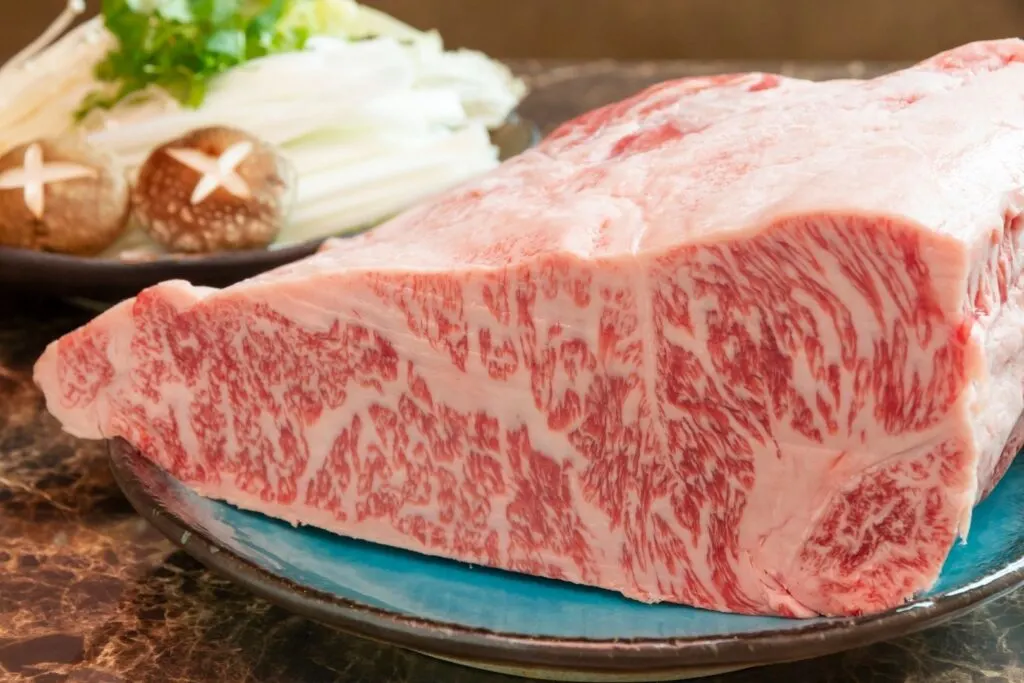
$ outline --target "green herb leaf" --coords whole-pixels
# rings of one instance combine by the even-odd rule
[[[193,21],[193,14],[188,0],[165,0],[156,6],[156,10],[162,19],[187,23]]]
[[[217,75],[251,59],[281,52],[302,50],[309,36],[308,28],[295,22],[282,21],[294,6],[310,0],[102,0],[101,10],[105,25],[118,41],[118,47],[109,53],[96,69],[97,79],[116,85],[116,95],[110,96],[94,93],[85,98],[77,114],[80,118],[96,107],[109,108],[127,96],[151,86],[159,86],[188,107],[198,107],[203,101],[209,81]]]
[[[197,19],[208,21],[216,25],[219,25],[229,21],[239,13],[241,9],[239,0],[191,0],[193,7],[193,11]]]
[[[237,29],[223,29],[212,34],[206,41],[206,50],[211,53],[238,60],[240,62],[245,59],[247,46],[245,33],[241,30]]]

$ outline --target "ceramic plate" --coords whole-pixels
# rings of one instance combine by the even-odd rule
[[[263,597],[290,610],[350,632],[472,666],[540,678],[589,681],[666,680],[819,656],[912,632],[957,616],[1024,583],[1024,458],[1019,458],[990,497],[976,509],[967,543],[954,547],[934,590],[902,608],[865,618],[796,620],[722,614],[674,605],[644,605],[610,592],[463,564],[357,541],[305,527],[297,527],[198,496],[150,462],[124,441],[114,440],[109,448],[115,477],[133,506],[173,541],[203,563]]]
[[[107,302],[115,302],[134,295],[143,289],[168,279],[185,279],[196,285],[223,287],[314,253],[324,240],[318,239],[264,249],[229,252],[204,256],[170,255],[146,262],[130,262],[109,258],[91,258],[0,247],[0,290],[16,288],[63,297],[70,296]],[[505,124],[491,132],[491,137],[503,160],[522,152],[538,142],[539,133],[535,125],[514,115]]]

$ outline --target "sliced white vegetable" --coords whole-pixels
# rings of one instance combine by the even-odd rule
[[[279,243],[301,241],[340,234],[374,223],[408,208],[417,202],[441,192],[492,168],[493,162],[465,160],[457,165],[447,164],[425,169],[360,192],[342,195],[334,202],[302,207],[283,232]]]
[[[298,207],[342,193],[358,191],[373,183],[398,175],[402,175],[448,162],[456,162],[462,158],[480,157],[496,163],[496,155],[484,129],[468,128],[432,144],[411,146],[387,152],[383,151],[360,163],[347,166],[336,165],[315,173],[304,173],[300,170],[302,181],[298,189]]]

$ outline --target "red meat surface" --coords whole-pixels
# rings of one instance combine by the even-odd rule
[[[271,516],[413,551],[609,589],[641,601],[668,601],[739,613],[848,615],[889,609],[933,584],[954,541],[967,535],[973,507],[1001,478],[1024,437],[1024,320],[1020,215],[1024,204],[1024,42],[1007,40],[969,44],[881,78],[816,83],[762,73],[683,79],[662,84],[566,123],[535,149],[358,237],[331,242],[316,256],[218,291],[172,280],[147,290],[50,345],[35,369],[50,410],[70,433],[89,439],[123,437],[194,490]]]

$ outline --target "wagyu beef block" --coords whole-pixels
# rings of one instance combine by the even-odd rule
[[[279,518],[414,551],[605,588],[645,601],[669,601],[734,612],[794,615],[865,613],[890,608],[933,584],[954,541],[967,535],[973,506],[998,482],[1020,445],[1024,361],[1021,223],[1024,193],[1024,42],[1011,40],[967,45],[883,78],[815,83],[763,73],[670,81],[564,125],[538,147],[483,177],[434,199],[358,238],[332,242],[314,257],[221,290],[172,281],[147,290],[49,346],[35,370],[50,410],[71,434],[86,438],[123,437],[199,493]]]

